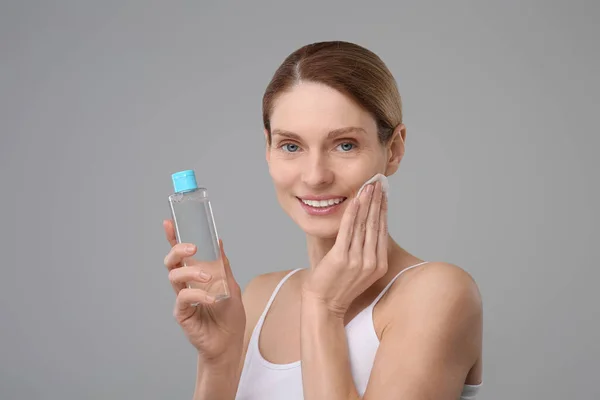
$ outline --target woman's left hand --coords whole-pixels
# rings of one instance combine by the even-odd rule
[[[381,181],[374,184],[369,184],[361,193],[360,197],[351,200],[342,217],[338,234],[334,246],[311,272],[302,289],[303,300],[315,300],[323,304],[332,313],[338,317],[343,318],[351,303],[377,280],[384,276],[388,269],[387,195],[382,191]]]

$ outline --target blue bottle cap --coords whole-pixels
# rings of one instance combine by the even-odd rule
[[[185,170],[172,174],[172,180],[175,193],[179,193],[188,191],[193,190],[198,188],[194,171],[192,170]]]

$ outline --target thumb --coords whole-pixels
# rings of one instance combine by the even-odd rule
[[[224,248],[222,239],[219,239],[219,243],[221,258],[223,260],[223,264],[225,271],[227,277],[228,283],[235,281],[232,270],[231,269],[229,260],[224,251]]]

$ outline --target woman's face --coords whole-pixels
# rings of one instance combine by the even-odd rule
[[[379,143],[376,122],[372,116],[343,94],[327,86],[314,83],[302,83],[282,95],[276,100],[270,122],[272,138],[271,146],[267,146],[266,155],[278,200],[285,211],[307,234],[323,238],[335,238],[344,211],[363,183],[377,173],[392,174],[395,170],[388,148]]]

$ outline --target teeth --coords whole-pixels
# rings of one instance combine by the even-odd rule
[[[344,199],[345,198],[339,198],[335,199],[331,199],[318,201],[312,200],[306,200],[302,199],[302,202],[312,207],[326,207],[341,203]]]

